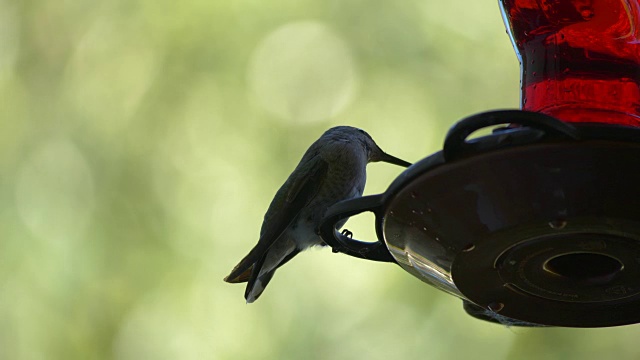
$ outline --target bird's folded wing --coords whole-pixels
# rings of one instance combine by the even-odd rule
[[[251,267],[262,257],[275,241],[296,218],[302,209],[316,196],[324,181],[328,170],[328,164],[321,157],[316,155],[308,161],[300,164],[298,168],[287,181],[289,186],[283,186],[272,202],[266,214],[258,243],[251,251],[232,271],[225,279],[228,283],[247,282],[251,273]],[[286,190],[285,194],[279,193]]]

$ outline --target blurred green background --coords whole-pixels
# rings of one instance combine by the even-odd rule
[[[483,323],[464,314],[459,300],[432,289],[395,266],[363,261],[321,249],[305,252],[280,270],[257,303],[245,305],[242,286],[223,283],[222,279],[256,242],[262,218],[274,194],[308,147],[328,127],[345,123],[366,129],[387,152],[414,162],[438,150],[448,126],[462,117],[488,109],[518,107],[518,66],[495,0],[350,0],[308,1],[204,0],[0,1],[0,359],[383,359],[404,357],[434,359],[639,359],[638,326],[603,329],[518,329]],[[366,194],[383,192],[402,169],[384,164],[370,165]],[[361,238],[374,238],[372,217],[362,215],[346,226]]]

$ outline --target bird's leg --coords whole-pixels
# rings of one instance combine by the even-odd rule
[[[348,238],[353,238],[353,233],[347,229],[343,229],[341,232],[342,235],[345,236],[350,237]],[[341,251],[340,250],[333,248],[332,251],[333,253],[337,253]]]

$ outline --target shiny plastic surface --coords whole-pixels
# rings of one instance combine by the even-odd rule
[[[538,324],[582,327],[611,326],[640,322],[640,284],[638,280],[640,255],[640,209],[637,205],[640,191],[630,185],[640,182],[640,173],[626,174],[620,169],[635,164],[640,152],[640,145],[592,141],[533,145],[478,155],[431,170],[407,184],[388,203],[382,229],[388,249],[404,269],[442,290],[471,301],[486,309],[493,308],[502,316]]]
[[[461,121],[450,131],[443,150],[411,166],[396,179],[385,193],[339,203],[329,208],[320,230],[323,238],[335,251],[364,259],[395,262],[421,280],[467,301],[465,309],[472,315],[481,319],[525,326],[549,325],[579,327],[613,326],[640,322],[640,224],[639,189],[640,173],[627,171],[637,167],[640,156],[640,128],[591,124],[571,125],[550,119],[538,113],[495,111],[472,116]],[[338,222],[363,211],[372,211],[376,216],[377,241],[364,242],[341,235],[334,230]],[[514,122],[520,126],[500,128],[491,135],[467,141],[464,137],[480,127]]]

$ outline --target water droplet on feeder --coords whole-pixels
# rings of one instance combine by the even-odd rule
[[[557,219],[552,221],[551,221],[548,223],[551,228],[554,229],[559,230],[565,228],[567,224],[567,220]]]
[[[496,313],[501,311],[504,307],[504,304],[500,302],[494,302],[490,304],[489,303],[488,307],[491,311],[496,312]]]
[[[471,243],[469,244],[468,244],[461,250],[464,252],[469,252],[475,249],[475,245]]]
[[[580,14],[584,20],[588,20],[592,19],[595,14],[592,8],[588,7],[589,8],[585,8],[580,11]]]

